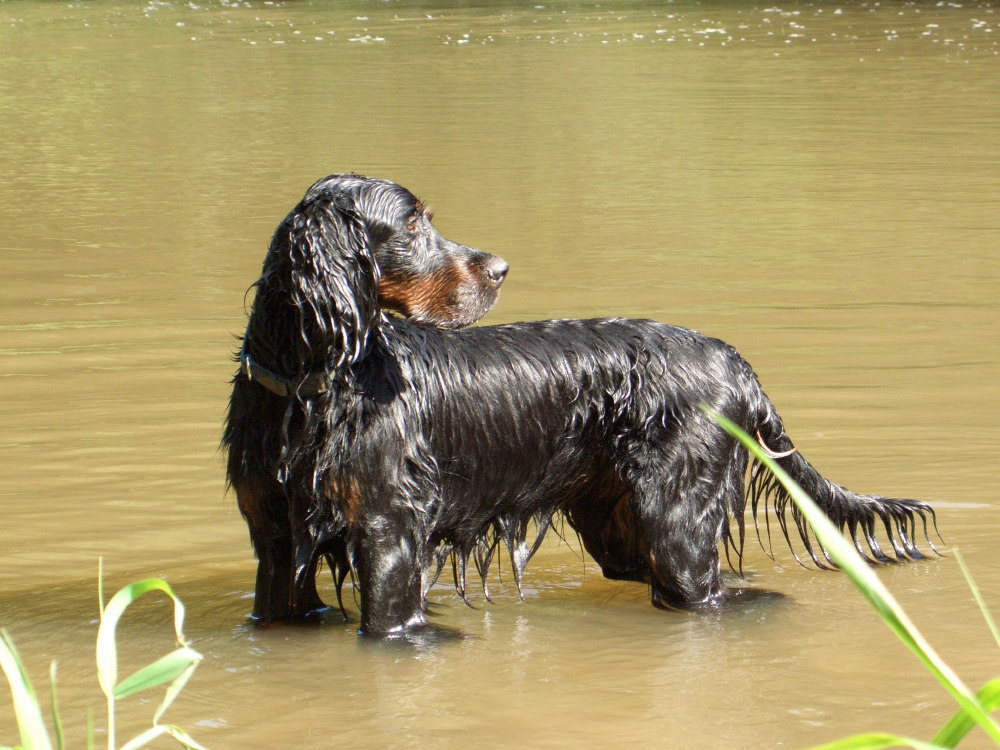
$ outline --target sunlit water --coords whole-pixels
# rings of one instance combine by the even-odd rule
[[[505,567],[490,580],[495,605],[473,595],[471,610],[444,584],[433,592],[435,636],[388,646],[360,642],[353,623],[332,614],[321,627],[256,629],[248,624],[255,566],[243,523],[225,486],[218,440],[245,302],[273,228],[314,179],[350,169],[397,180],[433,204],[444,234],[504,255],[513,267],[492,320],[630,314],[691,326],[730,341],[753,363],[801,450],[830,477],[852,487],[932,500],[946,541],[963,552],[990,604],[1000,600],[997,547],[998,292],[1000,258],[1000,15],[988,3],[633,4],[189,3],[52,3],[0,2],[0,425],[0,614],[41,688],[49,660],[59,660],[60,696],[72,744],[81,746],[87,708],[102,705],[93,672],[97,561],[103,555],[107,592],[137,577],[164,576],[188,605],[187,633],[207,658],[167,716],[209,747],[800,747],[869,728],[929,738],[954,708],[839,575],[801,569],[776,539],[774,563],[751,542],[745,562],[750,587],[767,593],[704,617],[656,612],[643,586],[605,581],[572,537],[551,540],[528,568],[523,604]],[[880,571],[931,640],[975,688],[1000,672],[996,652],[952,557]],[[165,602],[139,605],[122,631],[123,673],[173,645]],[[140,730],[159,699],[125,705],[122,730]],[[17,742],[9,707],[0,707],[0,745]]]

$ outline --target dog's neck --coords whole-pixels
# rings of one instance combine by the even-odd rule
[[[330,388],[335,373],[326,368],[315,370],[301,378],[286,377],[256,362],[247,351],[247,335],[244,335],[243,342],[239,356],[240,369],[248,380],[261,386],[278,396],[287,398],[294,395],[300,397],[311,397],[326,393]]]
[[[328,392],[341,385],[350,385],[355,381],[355,364],[368,358],[384,338],[382,327],[385,315],[380,312],[379,321],[367,333],[357,350],[345,351],[327,336],[312,336],[307,345],[301,338],[302,346],[274,348],[269,342],[276,340],[270,326],[265,329],[252,313],[243,337],[238,358],[241,372],[251,381],[279,396],[314,397]]]

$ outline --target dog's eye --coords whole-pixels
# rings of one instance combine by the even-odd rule
[[[422,208],[411,216],[405,225],[408,231],[414,232],[429,225],[433,218],[434,214],[433,210],[429,208]]]
[[[424,218],[424,212],[421,210],[415,210],[408,218],[405,225],[406,229],[411,232],[414,232],[421,228]]]

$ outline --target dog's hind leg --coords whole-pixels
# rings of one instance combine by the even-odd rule
[[[631,472],[634,489],[631,508],[644,539],[653,605],[669,608],[714,603],[724,596],[725,589],[722,583],[719,544],[726,532],[727,514],[733,503],[735,493],[742,493],[742,488],[733,482],[729,463],[737,458],[734,444],[705,446],[678,440],[666,450],[649,446],[635,457],[644,470]]]

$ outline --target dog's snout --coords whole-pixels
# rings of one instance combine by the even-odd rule
[[[485,267],[485,274],[489,281],[497,286],[503,282],[510,267],[503,259],[493,255]]]

